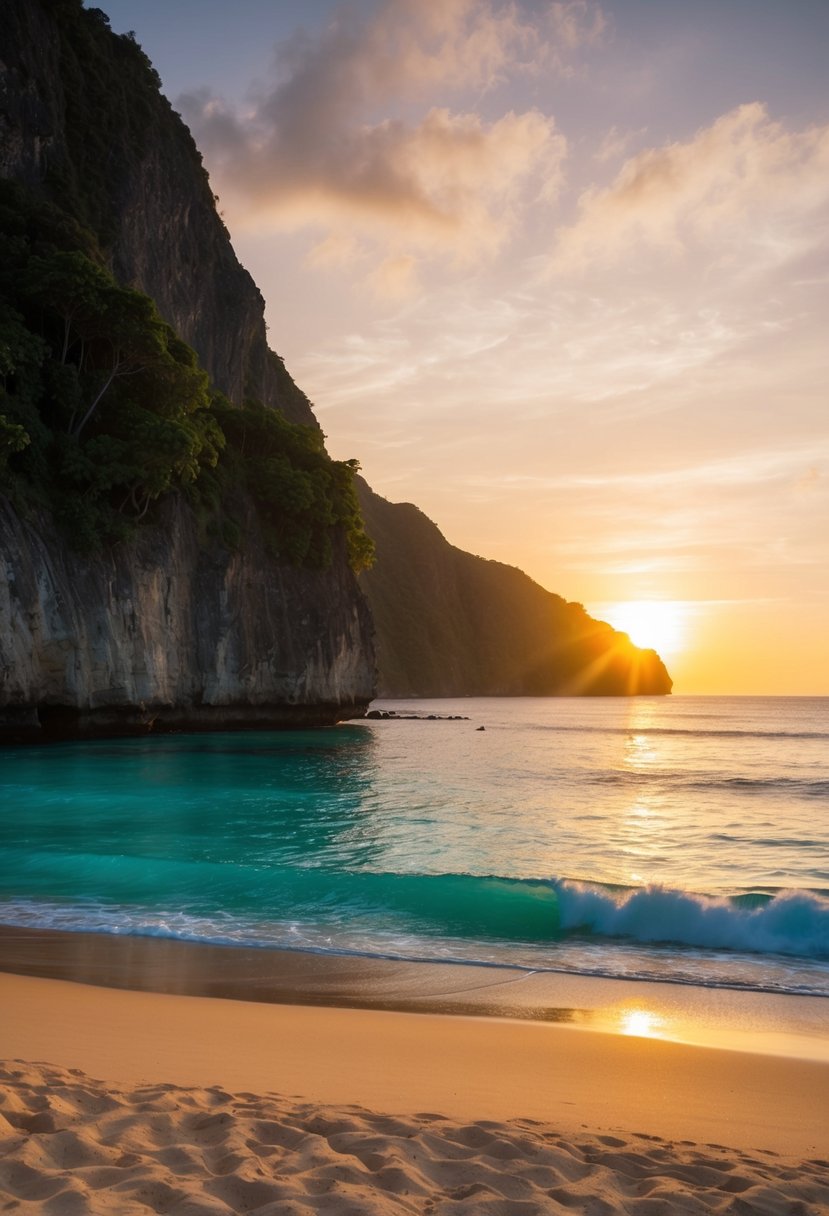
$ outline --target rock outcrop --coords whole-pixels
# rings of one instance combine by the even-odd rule
[[[673,683],[657,653],[632,646],[627,636],[590,617],[581,606],[548,592],[516,568],[469,554],[449,544],[434,523],[413,505],[388,503],[358,478],[358,491],[367,529],[376,544],[376,565],[360,576],[376,622],[379,695],[394,697],[516,696],[668,694]]]
[[[208,534],[182,493],[168,493],[153,524],[142,524],[133,539],[86,557],[69,548],[46,513],[35,506],[17,514],[0,488],[0,741],[154,730],[325,724],[363,712],[375,690],[372,612],[347,560],[344,536],[333,535],[334,560],[326,570],[277,563],[264,540],[253,504],[237,494],[238,545]],[[164,318],[195,351],[215,386],[237,406],[252,398],[281,411],[293,422],[317,425],[307,399],[268,346],[261,294],[236,258],[192,137],[158,89],[158,77],[131,37],[114,35],[100,10],[84,10],[80,0],[6,0],[0,11],[0,177],[19,182],[92,242],[89,255],[104,261],[119,282],[151,295]],[[385,502],[363,484],[359,490],[368,531],[377,544],[377,566],[360,576],[376,621],[381,693],[396,696],[531,695],[667,693],[672,683],[660,659],[514,569],[455,549],[415,506]]]
[[[245,548],[237,552],[201,546],[193,517],[178,499],[167,503],[165,527],[140,530],[135,540],[91,561],[57,544],[46,526],[21,521],[8,507],[0,505],[0,737],[10,741],[157,730],[323,725],[362,711],[372,693],[374,674],[369,611],[363,599],[354,595],[353,576],[343,560],[326,572],[282,566],[272,563],[258,541],[255,518],[250,518]]]

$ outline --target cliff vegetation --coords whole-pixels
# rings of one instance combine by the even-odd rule
[[[157,500],[172,489],[184,489],[201,514],[207,532],[237,546],[241,538],[233,507],[243,490],[254,500],[272,554],[291,563],[325,566],[331,561],[333,530],[344,529],[349,562],[356,571],[371,561],[372,547],[363,529],[353,483],[356,462],[332,462],[318,427],[293,422],[254,399],[235,407],[211,385],[194,352],[161,317],[154,302],[142,292],[120,284],[102,262],[97,238],[68,212],[16,182],[0,182],[0,466],[6,491],[20,510],[31,504],[51,509],[71,544],[87,553],[129,536]]]

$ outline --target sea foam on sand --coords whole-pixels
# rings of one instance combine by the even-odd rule
[[[796,1163],[773,1152],[739,1152],[687,1142],[673,1143],[654,1135],[565,1135],[537,1120],[461,1121],[432,1113],[386,1116],[355,1106],[329,1106],[219,1088],[184,1088],[169,1084],[119,1085],[92,1080],[79,1070],[13,1062],[0,1067],[0,1192],[4,1209],[25,1216],[30,1213],[168,1213],[172,1216],[207,1216],[243,1212],[272,1216],[327,1213],[333,1216],[410,1213],[486,1213],[515,1216],[561,1212],[655,1214],[689,1213],[784,1213],[790,1216],[829,1212],[829,1163],[820,1159]]]

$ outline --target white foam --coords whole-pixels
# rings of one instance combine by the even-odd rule
[[[829,900],[810,892],[792,890],[781,893],[759,907],[748,908],[726,898],[709,897],[656,885],[618,893],[571,881],[556,883],[559,900],[561,927],[568,931],[584,930],[609,937],[622,937],[649,943],[668,942],[712,949],[724,949],[793,955],[806,958],[829,958]]]

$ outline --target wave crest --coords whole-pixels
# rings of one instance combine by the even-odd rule
[[[567,933],[588,933],[609,937],[622,937],[645,943],[676,943],[694,947],[792,955],[801,957],[829,958],[829,900],[812,892],[790,890],[771,896],[710,897],[655,885],[621,891],[565,880],[556,883],[561,928]]]

